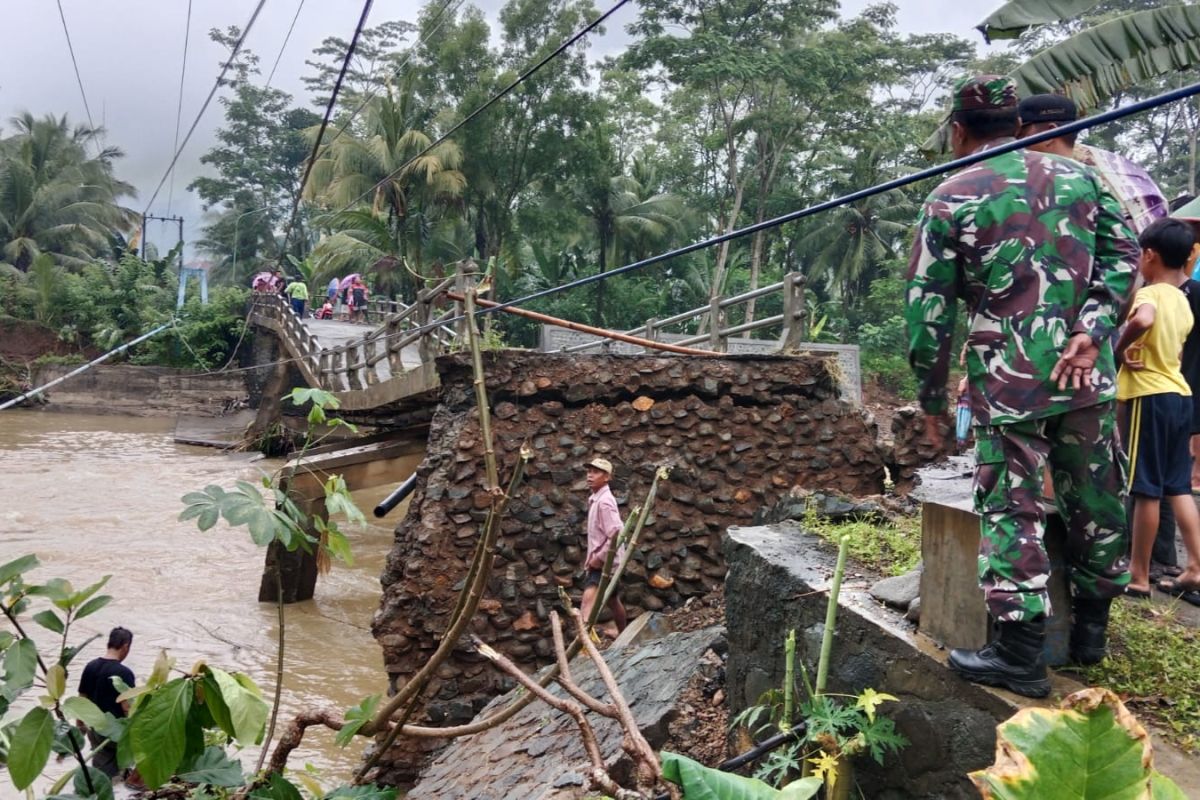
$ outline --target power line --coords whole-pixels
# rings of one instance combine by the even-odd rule
[[[286,35],[268,76],[266,83],[266,88],[270,88],[274,75],[284,52],[292,34],[299,16],[305,4],[305,0],[300,0]]]
[[[334,86],[309,159],[296,192],[290,216],[279,251],[278,258],[283,259],[295,221],[302,195],[315,163],[321,142],[336,104],[337,97],[350,64],[360,36],[367,20],[374,0],[365,0],[363,8]]]
[[[213,86],[205,100],[183,141],[177,148],[167,169],[148,202],[143,213],[148,212],[175,166],[177,161],[197,127],[213,98],[222,85],[226,74],[238,55],[250,31],[253,27],[264,5],[267,0],[259,0],[249,20],[236,41],[228,59],[224,64]]]
[[[94,136],[96,129],[92,116],[74,50],[61,0],[57,0],[57,5],[68,48],[78,85],[89,124]],[[97,151],[101,150],[97,141]]]
[[[344,212],[383,186],[394,177],[448,139],[457,131],[505,97],[518,86],[536,73],[549,62],[560,55],[582,38],[605,21],[631,0],[619,0],[612,7],[563,42],[550,53],[520,75],[506,87],[460,121],[425,148],[395,169],[340,210]]]
[[[192,0],[188,0],[184,42],[180,76],[176,123],[174,136],[173,149],[178,148],[186,70],[188,49],[190,36],[190,25],[192,10]],[[167,214],[170,215],[173,198],[173,193],[175,174],[173,167],[170,171],[170,185],[168,193],[168,199]]]

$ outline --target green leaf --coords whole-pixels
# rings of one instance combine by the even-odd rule
[[[111,575],[107,575],[102,577],[99,581],[72,595],[70,599],[72,607],[77,607],[84,603],[110,581]]]
[[[56,701],[61,698],[65,691],[66,673],[65,669],[60,665],[54,664],[47,670],[46,679],[47,692],[52,699]]]
[[[289,399],[294,405],[301,406],[309,402],[326,409],[337,409],[340,405],[340,401],[332,393],[316,388],[294,388]]]
[[[106,714],[102,711],[90,700],[81,696],[76,696],[65,699],[61,706],[64,716],[70,721],[81,720],[90,728],[98,730],[106,725]]]
[[[326,794],[323,800],[394,800],[397,796],[397,789],[389,787],[380,787],[373,785],[365,785],[355,786],[343,785]]]
[[[50,609],[46,609],[32,616],[32,620],[44,628],[57,634],[61,634],[65,631],[64,623],[57,613]]]
[[[354,562],[350,543],[346,536],[333,524],[329,524],[326,529],[327,536],[326,541],[326,547],[332,557],[343,562],[348,566],[353,566]]]
[[[101,595],[92,598],[83,604],[76,613],[75,618],[78,620],[97,612],[109,604],[113,600],[112,596],[106,595]]]
[[[5,654],[5,667],[4,685],[5,693],[10,699],[14,699],[17,694],[32,685],[36,673],[38,656],[35,644],[31,639],[23,638],[14,645],[9,647]]]
[[[101,800],[114,800],[114,794],[111,779],[100,770],[89,766],[87,770],[87,775],[90,779],[95,792],[89,794],[83,768],[77,768],[74,772],[72,784],[75,794],[82,798]]]
[[[984,36],[988,42],[999,39],[1015,39],[1028,28],[1055,22],[1070,20],[1082,14],[1098,4],[1099,0],[1011,0],[990,15],[976,27]]]
[[[194,692],[191,680],[180,678],[168,683],[145,699],[130,719],[128,733],[134,761],[145,783],[152,789],[157,788],[170,779],[177,769],[186,747],[186,722]]]
[[[16,788],[21,791],[30,786],[41,773],[49,757],[54,736],[54,719],[50,712],[39,706],[31,709],[22,719],[13,733],[8,756],[9,773]]]
[[[6,563],[0,567],[0,585],[6,584],[14,578],[38,566],[40,563],[35,555],[29,554]]]
[[[65,668],[69,665],[78,654],[92,642],[101,637],[100,634],[95,634],[77,645],[64,647],[62,651],[58,663]]]
[[[263,735],[269,710],[267,703],[258,695],[244,686],[233,676],[219,669],[208,667],[208,674],[213,681],[205,687],[215,685],[220,699],[228,713],[224,720],[218,714],[217,708],[212,709],[214,718],[220,724],[227,721],[229,728],[222,725],[222,729],[242,744],[247,746],[257,743]]]
[[[1169,778],[1154,770],[1151,774],[1151,800],[1187,800],[1186,796],[1178,786]]]
[[[182,781],[190,783],[205,784],[230,788],[240,786],[245,782],[240,762],[230,759],[220,747],[208,747],[194,761],[180,772],[178,777]]]
[[[822,784],[818,779],[817,783],[798,781],[788,786],[785,794],[762,781],[724,772],[704,766],[693,760],[664,750],[660,755],[662,762],[662,772],[664,779],[682,786],[686,800],[795,800],[806,800],[816,795]]]
[[[342,747],[347,746],[358,731],[373,717],[381,699],[381,695],[376,694],[364,698],[358,705],[350,707],[345,714],[345,723],[342,729],[335,734],[335,743]]]
[[[1190,70],[1200,62],[1200,7],[1190,4],[1164,6],[1123,15],[1094,26],[1040,52],[1008,75],[1017,83],[1018,97],[1047,92],[1063,92],[1077,102],[1083,111],[1097,108],[1101,103],[1128,88],[1161,75]]]
[[[1002,800],[1031,800],[1035,798],[1070,797],[1082,800],[1132,800],[1145,798],[1150,787],[1151,771],[1143,761],[1148,735],[1113,693],[1105,689],[1085,689],[1067,697],[1063,709],[1025,708],[997,727],[998,753],[1001,749],[1019,752],[1024,758],[971,773],[969,777],[983,794]]]
[[[788,784],[780,791],[779,800],[807,800],[816,796],[823,786],[823,779],[811,776],[797,780]]]
[[[279,773],[272,773],[268,782],[254,789],[250,796],[251,800],[304,800],[298,789]]]

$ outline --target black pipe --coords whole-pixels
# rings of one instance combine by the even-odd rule
[[[803,721],[788,730],[775,735],[765,740],[746,752],[722,762],[716,769],[725,772],[731,772],[749,763],[758,759],[790,741],[803,738],[806,733],[806,725]],[[654,800],[670,800],[669,792],[655,796]]]
[[[404,481],[390,494],[375,507],[373,515],[377,518],[381,518],[387,515],[397,505],[410,495],[416,487],[417,474],[415,473]]]

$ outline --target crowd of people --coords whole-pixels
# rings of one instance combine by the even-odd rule
[[[334,277],[329,282],[322,305],[318,308],[314,302],[310,312],[314,318],[367,324],[368,320],[367,313],[370,296],[370,289],[360,274],[356,273],[342,278]],[[251,280],[251,289],[256,292],[278,294],[288,299],[293,310],[299,317],[304,318],[308,309],[311,296],[309,287],[300,275],[286,280],[281,269],[277,268],[272,271],[258,274]]]
[[[1200,305],[1200,284],[1189,277],[1195,267],[1200,222],[1185,205],[1171,216],[1161,193],[1133,193],[1093,166],[1110,155],[1079,146],[1073,133],[995,156],[951,175],[928,196],[920,216],[907,278],[906,305],[910,362],[918,379],[928,438],[941,445],[957,306],[960,299],[967,310],[966,379],[960,386],[959,436],[968,428],[975,445],[974,503],[982,524],[977,573],[996,632],[982,649],[954,649],[948,664],[965,678],[1038,698],[1050,690],[1044,655],[1046,618],[1055,613],[1071,614],[1070,655],[1077,664],[1095,664],[1106,656],[1109,613],[1114,597],[1148,599],[1156,577],[1158,589],[1200,606],[1200,520],[1194,500],[1193,443],[1200,421],[1194,387],[1200,388],[1200,334],[1191,333]],[[1075,121],[1078,109],[1066,96],[1038,95],[1020,100],[1012,80],[986,74],[963,79],[954,88],[950,118],[951,146],[958,159]],[[1048,496],[1064,519],[1071,609],[1052,609],[1047,588],[1050,566],[1043,540]],[[1187,552],[1186,567],[1176,565],[1174,538],[1176,521]],[[1161,506],[1175,512],[1159,535]]]

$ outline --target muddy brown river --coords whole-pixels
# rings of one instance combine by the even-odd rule
[[[122,624],[135,634],[127,663],[141,681],[164,648],[184,670],[200,660],[250,674],[269,698],[275,687],[276,607],[256,601],[264,554],[244,529],[231,529],[223,522],[201,534],[192,522],[177,522],[183,494],[213,483],[228,486],[238,478],[254,481],[279,463],[173,443],[172,420],[8,410],[0,413],[0,564],[32,551],[43,563],[31,578],[67,577],[78,588],[110,573],[111,604],[72,629],[75,642]],[[379,523],[348,532],[356,558],[352,568],[339,563],[318,582],[315,600],[286,607],[286,638],[281,725],[298,709],[322,705],[344,709],[365,696],[386,689],[380,650],[368,629],[379,599],[379,577],[396,522],[405,512],[404,504]],[[289,766],[303,770],[307,764],[327,789],[346,779],[357,763],[364,743],[338,749],[328,731],[311,729],[302,746],[292,756]],[[74,691],[83,664],[104,652],[103,636],[76,658],[68,683]],[[373,523],[370,510],[392,487],[356,493],[355,498]],[[258,752],[242,752],[243,768],[251,769]],[[0,797],[13,792],[6,773],[0,779]],[[42,652],[48,652],[50,634],[43,632]]]

